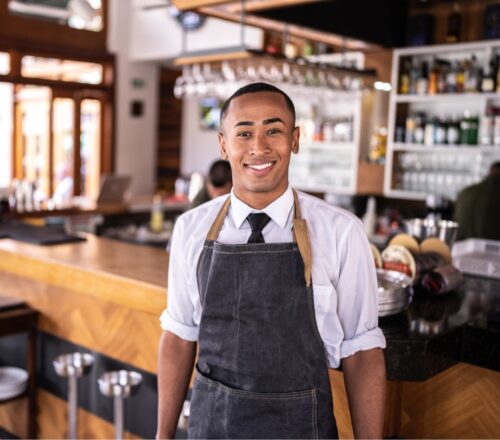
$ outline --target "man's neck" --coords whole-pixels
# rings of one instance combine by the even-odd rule
[[[287,191],[288,186],[283,189],[273,192],[251,192],[239,191],[235,188],[233,188],[233,192],[236,197],[243,202],[252,208],[257,210],[261,210],[265,208],[276,200],[283,195]]]

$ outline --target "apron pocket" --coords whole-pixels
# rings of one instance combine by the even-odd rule
[[[191,406],[189,437],[194,438],[266,438],[270,439],[313,438],[318,438],[316,389],[312,389],[294,392],[278,393],[257,393],[232,388],[222,384],[203,375],[198,371],[193,393],[193,398]]]

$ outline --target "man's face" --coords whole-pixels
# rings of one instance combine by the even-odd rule
[[[298,149],[299,133],[298,127],[294,127],[292,114],[287,107],[284,97],[277,93],[271,92],[257,92],[243,95],[232,100],[222,124],[222,131],[219,135],[220,152],[223,159],[229,160],[232,170],[234,191],[239,198],[251,206],[258,208],[266,206],[282,194],[288,186],[288,170],[291,152],[297,153]]]

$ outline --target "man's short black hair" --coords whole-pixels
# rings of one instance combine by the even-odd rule
[[[209,172],[209,180],[213,186],[218,188],[224,186],[229,183],[232,183],[231,167],[228,161],[224,160],[216,160],[211,166]]]
[[[268,92],[277,93],[283,96],[285,100],[287,107],[291,113],[293,117],[293,126],[295,126],[295,117],[296,117],[294,104],[288,95],[280,89],[270,84],[260,82],[256,83],[252,83],[242,87],[232,94],[224,103],[221,109],[220,118],[220,124],[222,128],[222,123],[227,113],[227,111],[232,100],[240,96],[251,93],[264,92]]]

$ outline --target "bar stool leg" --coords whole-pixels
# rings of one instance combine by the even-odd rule
[[[114,414],[115,436],[115,440],[119,440],[123,438],[124,424],[124,399],[120,396],[114,396]]]
[[[68,379],[68,412],[69,434],[68,436],[70,440],[77,440],[78,424],[77,414],[78,404],[78,399],[77,376],[70,376]]]

